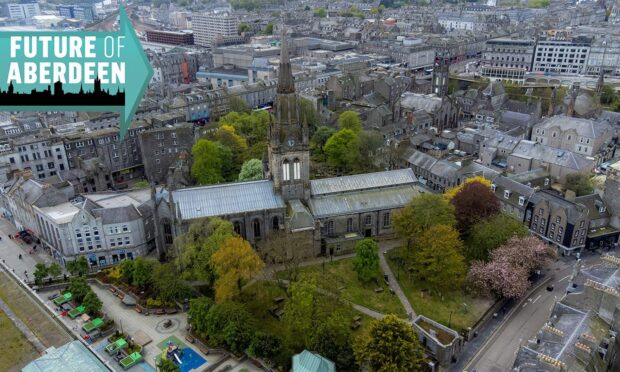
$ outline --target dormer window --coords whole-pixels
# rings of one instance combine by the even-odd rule
[[[491,189],[494,193],[496,190],[496,185],[494,184],[491,185]]]
[[[525,202],[525,198],[524,196],[520,196],[519,199],[519,206],[524,206]]]
[[[548,186],[550,182],[550,179],[549,178],[545,178],[544,182],[544,186]]]
[[[506,199],[510,198],[511,194],[511,191],[509,190],[505,190],[504,193],[504,198]]]
[[[600,206],[599,209],[599,213],[605,213],[606,211],[606,207],[604,206]]]

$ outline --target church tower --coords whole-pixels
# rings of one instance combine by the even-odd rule
[[[432,89],[431,93],[436,95],[439,97],[444,97],[448,94],[449,76],[449,63],[446,59],[446,57],[442,54],[437,57],[437,58],[433,68],[432,85]]]
[[[298,199],[307,200],[310,192],[309,169],[310,162],[309,147],[309,132],[307,123],[301,116],[300,101],[295,89],[285,32],[283,30],[281,40],[281,49],[277,90],[274,102],[274,117],[270,120],[268,152],[269,162],[269,176],[274,183],[274,187],[282,196],[284,200]]]

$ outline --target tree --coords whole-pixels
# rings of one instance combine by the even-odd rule
[[[54,262],[50,264],[50,265],[47,269],[47,273],[51,278],[55,278],[61,275],[62,274],[62,270],[59,264],[55,262]]]
[[[86,275],[89,271],[89,265],[85,257],[81,256],[76,259],[72,261],[67,262],[66,266],[68,271],[73,275],[77,275],[81,276]]]
[[[359,365],[364,366],[368,366],[370,370],[380,372],[405,371],[418,371],[423,369],[425,359],[423,349],[411,325],[394,315],[388,315],[381,319],[374,320],[370,325],[368,334],[360,338],[354,349],[356,359]]]
[[[163,263],[165,264],[155,263],[152,275],[152,287],[156,298],[165,303],[169,303],[177,300],[181,300],[188,296],[190,292],[189,288],[182,280],[180,276],[176,271],[173,263]]]
[[[331,136],[327,141],[323,149],[329,165],[334,166],[346,171],[350,171],[355,165],[359,163],[359,135],[350,129],[342,129]]]
[[[248,111],[249,109],[247,104],[244,100],[239,97],[235,95],[232,95],[228,97],[229,105],[230,110],[233,112],[243,113]]]
[[[476,176],[466,179],[464,182],[457,186],[447,190],[444,194],[444,196],[447,200],[451,200],[457,193],[461,191],[463,187],[467,184],[474,183],[476,182],[481,183],[489,187],[490,189],[491,185],[491,181],[485,177],[483,176]]]
[[[206,139],[201,139],[193,145],[192,150],[193,161],[191,171],[192,176],[196,179],[199,184],[211,184],[225,181],[224,172],[224,165],[227,160],[232,164],[232,155],[231,151],[221,144],[215,141],[211,141]]]
[[[356,252],[356,256],[352,260],[353,268],[357,274],[360,281],[367,283],[379,277],[380,270],[379,265],[378,246],[377,242],[372,239],[363,239],[357,243],[355,248]]]
[[[310,100],[301,97],[300,102],[300,112],[302,120],[306,122],[308,126],[310,133],[314,133],[316,130],[322,123],[321,117],[314,106]]]
[[[240,22],[237,30],[239,34],[241,34],[250,30],[250,28],[248,24],[244,22]]]
[[[481,182],[472,182],[466,184],[456,193],[451,202],[455,209],[455,213],[459,230],[463,235],[467,236],[471,228],[477,223],[500,212],[500,207],[499,202],[489,187]]]
[[[402,239],[406,239],[408,243],[410,249],[416,238],[424,231],[435,225],[456,226],[456,220],[454,212],[454,207],[439,194],[423,193],[410,201],[402,210],[395,214],[394,219],[394,227],[397,233]]]
[[[82,277],[75,277],[70,279],[70,283],[67,289],[72,295],[73,300],[78,303],[82,302],[85,297],[91,290],[86,280]]]
[[[354,111],[344,111],[339,115],[338,120],[338,125],[341,130],[345,129],[349,129],[356,133],[362,132],[362,123],[358,113]]]
[[[258,331],[253,337],[248,349],[249,355],[260,358],[267,358],[272,359],[275,355],[279,354],[282,348],[282,340],[278,337],[272,334],[262,332]]]
[[[318,322],[316,327],[311,337],[309,349],[314,351],[327,358],[335,362],[338,370],[353,370],[355,360],[352,345],[351,329],[347,318],[342,311],[334,311],[329,315],[325,321]]]
[[[257,159],[250,159],[243,163],[241,170],[239,174],[239,181],[246,181],[259,180],[263,179],[263,165],[261,160]]]
[[[84,306],[87,313],[92,316],[96,315],[100,312],[102,307],[102,303],[96,294],[91,290],[90,290],[83,299],[82,304]]]
[[[235,354],[241,354],[249,345],[252,340],[252,336],[254,332],[254,318],[249,314],[244,305],[234,302],[224,302],[226,303],[216,304],[210,308],[206,318],[207,332],[209,339],[219,345],[226,346]]]
[[[149,260],[143,257],[139,257],[134,260],[134,266],[132,278],[132,284],[142,290],[146,289],[152,284],[153,272],[155,261]]]
[[[355,165],[355,169],[361,172],[369,172],[377,170],[378,167],[372,159],[380,159],[379,152],[382,148],[384,143],[384,137],[377,131],[370,131],[362,130],[359,134],[359,156],[356,158],[360,161]]]
[[[232,223],[218,218],[212,218],[208,220],[198,220],[192,223],[187,232],[180,236],[175,242],[181,249],[181,254],[177,259],[183,279],[188,280],[202,280],[212,284],[215,279],[215,273],[211,263],[211,258],[214,252],[217,251],[226,239],[235,236]]]
[[[487,261],[491,251],[505,243],[514,236],[522,237],[528,234],[528,229],[519,221],[504,214],[498,214],[487,219],[480,221],[472,227],[466,244],[466,257],[470,260],[478,260]]]
[[[580,196],[592,194],[594,190],[593,184],[589,175],[584,173],[574,173],[566,176],[566,180],[565,184],[566,190],[571,190],[575,192],[576,196]]]
[[[317,316],[318,310],[317,287],[313,280],[308,280],[304,279],[291,283],[289,287],[289,300],[285,303],[283,321],[287,329],[288,341],[289,346],[294,349],[301,349],[310,343],[312,333]]]
[[[120,276],[125,283],[130,284],[133,282],[134,261],[130,259],[125,259],[121,261],[120,266]]]
[[[221,124],[219,128],[212,134],[212,138],[218,142],[226,148],[230,149],[232,157],[232,164],[227,164],[222,161],[222,174],[224,178],[228,180],[228,174],[233,170],[235,171],[235,175],[237,175],[244,159],[245,153],[248,148],[247,141],[243,137],[236,133],[236,130],[234,126],[226,124]],[[220,150],[220,154],[224,154],[222,150]]]
[[[202,337],[206,337],[208,328],[207,317],[210,309],[215,303],[211,298],[205,297],[200,297],[191,299],[189,304],[188,319],[189,322],[195,332]]]
[[[442,225],[434,225],[424,232],[416,242],[410,265],[415,279],[425,282],[432,288],[439,291],[444,291],[450,289],[458,289],[461,285],[467,272],[467,268],[462,254],[463,246],[458,233],[453,227]]]
[[[323,8],[319,7],[321,8],[316,8],[314,11],[314,16],[317,17],[321,18],[325,18],[327,14],[327,11]]]
[[[335,133],[335,129],[325,126],[319,126],[313,135],[310,140],[310,150],[312,155],[318,160],[323,161],[324,159],[324,147],[327,142],[331,136]]]
[[[42,263],[37,263],[35,266],[34,276],[35,280],[35,283],[40,284],[44,278],[45,279],[48,275],[48,269],[46,265]]]
[[[252,277],[263,269],[264,264],[247,241],[239,237],[231,237],[226,239],[217,251],[211,256],[211,264],[218,277],[215,283],[215,287],[216,299],[218,303],[230,300],[237,297],[240,293],[243,283],[251,279]]]
[[[272,35],[273,33],[273,23],[268,23],[265,28],[263,32],[266,35]]]
[[[531,274],[547,265],[556,257],[557,253],[542,241],[534,236],[526,236],[524,237],[513,237],[505,244],[491,252],[489,262],[485,263],[478,261],[473,261],[468,277],[468,283],[475,292],[492,294],[499,298],[519,298],[525,294],[530,285],[528,278]]]
[[[180,371],[180,369],[178,365],[170,359],[165,358],[161,358],[157,369],[158,372],[176,372]]]

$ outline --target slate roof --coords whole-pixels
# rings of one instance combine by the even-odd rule
[[[561,131],[573,130],[578,134],[576,135],[592,138],[597,138],[612,130],[612,127],[605,121],[597,121],[572,117],[568,117],[563,115],[559,115],[548,118],[541,123],[535,126],[535,128],[548,129],[556,127]]]
[[[339,194],[329,194],[311,198],[309,202],[310,209],[315,218],[323,218],[346,214],[355,214],[373,211],[400,208],[406,205],[411,199],[419,194],[415,186],[412,184],[381,189],[375,189]]]
[[[330,178],[311,180],[311,195],[315,196],[338,193],[393,186],[416,183],[415,175],[411,169],[401,169],[395,170],[363,174]]]
[[[559,149],[543,145],[532,141],[521,140],[510,156],[516,156],[528,159],[534,159],[580,171],[584,171],[590,169],[593,165],[593,161],[586,158],[571,151]]]
[[[442,104],[442,99],[438,97],[427,95],[407,92],[401,96],[401,106],[408,109],[423,110],[429,113],[434,112],[440,108]]]
[[[312,215],[306,206],[298,199],[294,199],[289,201],[289,210],[290,226],[292,231],[299,231],[306,230],[314,228],[314,219]]]
[[[100,208],[92,210],[95,217],[101,217],[103,224],[115,224],[130,221],[136,220],[141,218],[140,214],[136,208],[132,205],[128,205],[128,206],[112,208]]]
[[[265,210],[285,208],[284,202],[280,195],[275,192],[272,180],[259,180],[261,181],[242,182],[218,185],[189,188],[172,191],[172,197],[176,204],[179,217],[183,220],[188,220],[200,218],[227,215],[248,212]]]

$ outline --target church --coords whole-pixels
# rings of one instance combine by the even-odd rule
[[[275,261],[269,251],[274,239],[284,239],[286,252],[279,259],[297,257],[315,257],[321,255],[337,255],[352,252],[356,242],[364,237],[387,238],[394,236],[393,215],[419,193],[416,183],[416,177],[411,169],[405,169],[314,180],[310,180],[309,128],[300,111],[300,97],[296,94],[287,44],[283,39],[279,69],[279,77],[273,115],[268,129],[268,162],[264,180],[184,188],[167,192],[156,209],[156,220],[162,230],[158,244],[162,244],[164,249],[171,248],[174,236],[184,233],[190,224],[199,219],[219,217],[231,222],[236,232],[251,243],[266,262]]]

